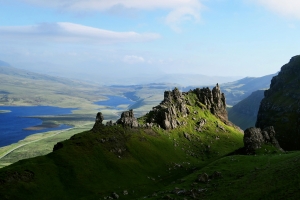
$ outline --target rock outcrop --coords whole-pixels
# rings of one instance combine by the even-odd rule
[[[92,129],[93,132],[94,130],[94,132],[100,129],[101,127],[102,125],[103,127],[102,121],[103,123],[104,118],[101,112],[98,112],[96,116],[95,124],[94,125]]]
[[[133,110],[128,110],[130,111],[126,111],[121,114],[121,118],[115,123],[120,124],[124,126],[134,128],[139,127],[139,124],[136,118],[134,117]]]
[[[192,104],[189,102],[188,95],[191,93],[195,94],[198,99],[197,105],[201,107],[205,110],[205,109],[210,110],[210,112],[218,117],[223,121],[229,123],[226,108],[226,104],[225,97],[223,93],[221,93],[218,83],[211,91],[208,87],[202,89],[198,88],[194,90],[189,90],[191,91],[182,93],[176,88],[172,91],[165,91],[164,96],[164,100],[157,106],[152,109],[147,116],[146,123],[152,123],[157,124],[164,129],[168,130],[169,129],[174,129],[182,124],[178,121],[179,116],[184,118],[187,117],[190,113],[187,105]]]
[[[281,70],[277,76],[274,76],[271,82],[270,89],[265,91],[264,98],[261,102],[258,114],[256,123],[256,127],[263,129],[269,126],[274,126],[277,135],[277,139],[281,147],[286,150],[300,150],[300,56],[296,56],[291,58],[290,62],[282,67]]]
[[[176,87],[173,91],[165,91],[164,94],[164,100],[158,106],[154,107],[152,111],[150,111],[150,114],[147,122],[151,123],[155,123],[159,125],[163,128],[166,129],[172,129],[176,128],[179,124],[177,117],[181,116],[185,117],[189,114],[189,110],[187,108],[184,96],[183,95]]]
[[[278,142],[275,137],[275,131],[273,127],[271,126],[269,127],[267,127],[262,130],[259,128],[252,127],[245,130],[244,133],[244,147],[246,154],[252,154],[256,151],[254,150],[261,148],[262,145],[266,144],[270,144],[282,151],[283,151],[280,146]]]
[[[228,117],[226,107],[226,102],[224,93],[221,93],[221,91],[219,85],[217,84],[211,91],[208,87],[206,88],[201,89],[199,88],[196,89],[192,92],[196,93],[198,98],[200,102],[206,106],[206,109],[208,109],[212,112],[211,113],[226,121],[228,120]]]

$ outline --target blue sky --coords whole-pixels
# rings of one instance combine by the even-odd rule
[[[0,60],[8,62],[17,67],[47,73],[54,74],[97,77],[121,77],[127,75],[143,75],[173,73],[198,74],[224,76],[261,76],[278,72],[283,64],[287,63],[292,56],[299,54],[300,50],[300,2],[296,0],[163,0],[50,0],[0,0]]]

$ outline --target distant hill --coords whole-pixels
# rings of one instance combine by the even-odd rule
[[[257,114],[259,109],[260,103],[264,96],[264,91],[266,90],[259,90],[254,92],[249,96],[238,103],[228,110],[228,116],[229,120],[244,130],[250,127],[255,127],[255,125],[257,118]]]
[[[16,68],[5,62],[1,61],[0,64],[0,82],[1,86],[0,97],[0,105],[48,105],[66,107],[79,107],[83,105],[91,104],[94,102],[105,98],[103,94],[115,94],[107,87],[76,80],[46,75],[32,72]],[[98,94],[100,90],[102,94]]]
[[[0,66],[9,66],[11,65],[5,62],[0,60]]]
[[[26,70],[20,69],[13,67],[7,63],[2,61],[0,61],[0,75],[6,75],[11,76],[17,78],[22,78],[34,80],[40,80],[47,81],[69,85],[75,86],[79,84],[82,85],[85,83],[77,80],[69,79],[61,77],[51,76],[38,73],[36,73]],[[85,84],[88,85],[92,85],[90,84]]]
[[[253,92],[259,90],[264,90],[269,88],[270,87],[271,79],[277,74],[270,74],[272,75],[268,75],[261,77],[248,77],[229,83],[221,84],[221,86],[220,86],[226,97],[226,101],[228,105],[234,105],[236,104],[247,97]]]
[[[268,75],[261,77],[246,77],[242,79],[236,81],[219,84],[221,89],[224,93],[226,97],[226,101],[227,105],[232,106],[236,104],[247,97],[253,92],[259,90],[264,90],[269,88],[271,81],[272,77],[276,75],[277,74],[270,74],[272,75]],[[183,87],[183,91],[187,91],[193,88],[193,86]],[[200,85],[197,87],[208,87],[212,88],[214,86],[212,85]]]
[[[154,80],[154,82],[159,83],[175,83],[185,87],[187,86],[191,86],[191,88],[195,88],[195,86],[204,85],[214,85],[217,83],[225,83],[237,80],[241,77],[232,77],[212,76],[208,76],[200,74],[167,74],[165,75],[159,76],[158,78]]]

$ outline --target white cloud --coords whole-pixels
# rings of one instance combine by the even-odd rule
[[[166,17],[166,23],[174,28],[178,27],[178,23],[188,20],[199,20],[200,16],[200,12],[203,6],[201,2],[203,0],[53,0],[49,1],[35,0],[22,0],[25,2],[41,6],[50,7],[64,11],[78,12],[101,11],[108,11],[117,7],[123,7],[127,9],[150,10],[159,9],[167,10],[169,12]]]
[[[282,15],[295,18],[300,19],[300,1],[298,0],[250,0],[252,1],[259,4],[264,6],[265,7]]]
[[[78,42],[93,43],[102,43],[106,44],[128,42],[141,42],[158,39],[160,35],[153,33],[147,33],[125,32],[117,32],[95,28],[71,23],[63,22],[58,23],[46,23],[37,25],[27,26],[8,26],[0,27],[0,35],[2,40],[8,40],[10,39],[14,41],[20,40],[21,41],[25,39],[28,41],[45,42],[49,41],[53,42],[69,42],[74,43]]]
[[[37,5],[56,8],[61,9],[75,11],[88,11],[92,10],[99,11],[107,10],[115,6],[121,5],[127,8],[148,9],[155,9],[159,8],[166,9],[172,9],[176,8],[189,6],[190,7],[199,6],[200,2],[197,0],[153,0],[149,1],[143,0],[54,0],[48,1],[44,0],[24,0],[22,1]]]
[[[145,62],[145,59],[142,57],[134,55],[126,55],[125,57],[124,55],[123,62],[130,64],[134,64],[141,63]]]
[[[171,26],[174,30],[180,32],[181,30],[179,27],[180,23],[184,22],[182,21],[187,21],[192,20],[199,21],[200,19],[200,15],[198,11],[198,9],[196,9],[189,7],[181,7],[177,9],[176,9],[169,13],[167,17],[166,18],[166,23]]]

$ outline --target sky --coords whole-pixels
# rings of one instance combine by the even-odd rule
[[[0,60],[7,62],[16,67],[54,75],[70,76],[103,80],[111,78],[156,76],[162,74],[202,74],[210,76],[228,76],[241,77],[252,76],[257,77],[275,73],[279,71],[281,66],[288,62],[291,57],[300,54],[300,0],[150,0],[20,0],[0,0]]]

